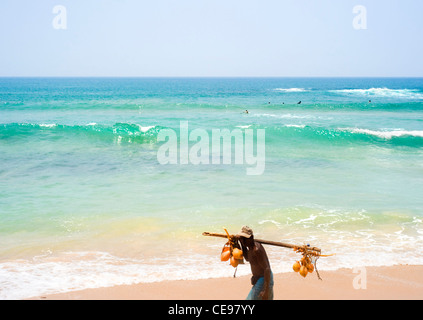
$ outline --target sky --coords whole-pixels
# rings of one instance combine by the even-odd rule
[[[185,0],[0,0],[0,77],[39,76],[156,77],[423,77],[422,55],[423,51],[423,1],[417,0]],[[366,10],[353,11],[359,5]]]

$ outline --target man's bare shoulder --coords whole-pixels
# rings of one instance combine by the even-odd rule
[[[265,252],[264,246],[259,242],[255,241],[255,246],[257,251],[263,251]]]

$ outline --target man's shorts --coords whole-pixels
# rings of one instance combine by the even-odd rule
[[[263,300],[260,298],[260,294],[263,290],[264,284],[264,277],[260,277],[252,288],[246,300]],[[273,273],[271,273],[270,282],[269,287],[270,285],[269,292],[269,300],[273,300],[274,293],[273,292],[274,282],[273,277]]]

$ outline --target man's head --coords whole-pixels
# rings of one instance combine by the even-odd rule
[[[242,237],[247,238],[253,237],[253,230],[247,226],[243,226],[241,230],[242,231],[238,233],[238,236]]]
[[[240,239],[244,245],[250,248],[254,246],[254,239],[253,230],[247,226],[243,226],[241,230],[237,235]]]

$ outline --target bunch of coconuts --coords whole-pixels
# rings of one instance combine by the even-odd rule
[[[308,273],[313,273],[314,269],[314,266],[309,257],[305,256],[299,261],[295,262],[293,266],[293,270],[297,273],[298,273],[303,277],[305,278],[306,277]]]
[[[232,244],[228,243],[224,246],[224,247],[221,254],[221,261],[229,261],[230,259],[230,265],[235,268],[240,264],[244,264],[243,258],[243,254],[242,250],[238,248],[234,248]]]

